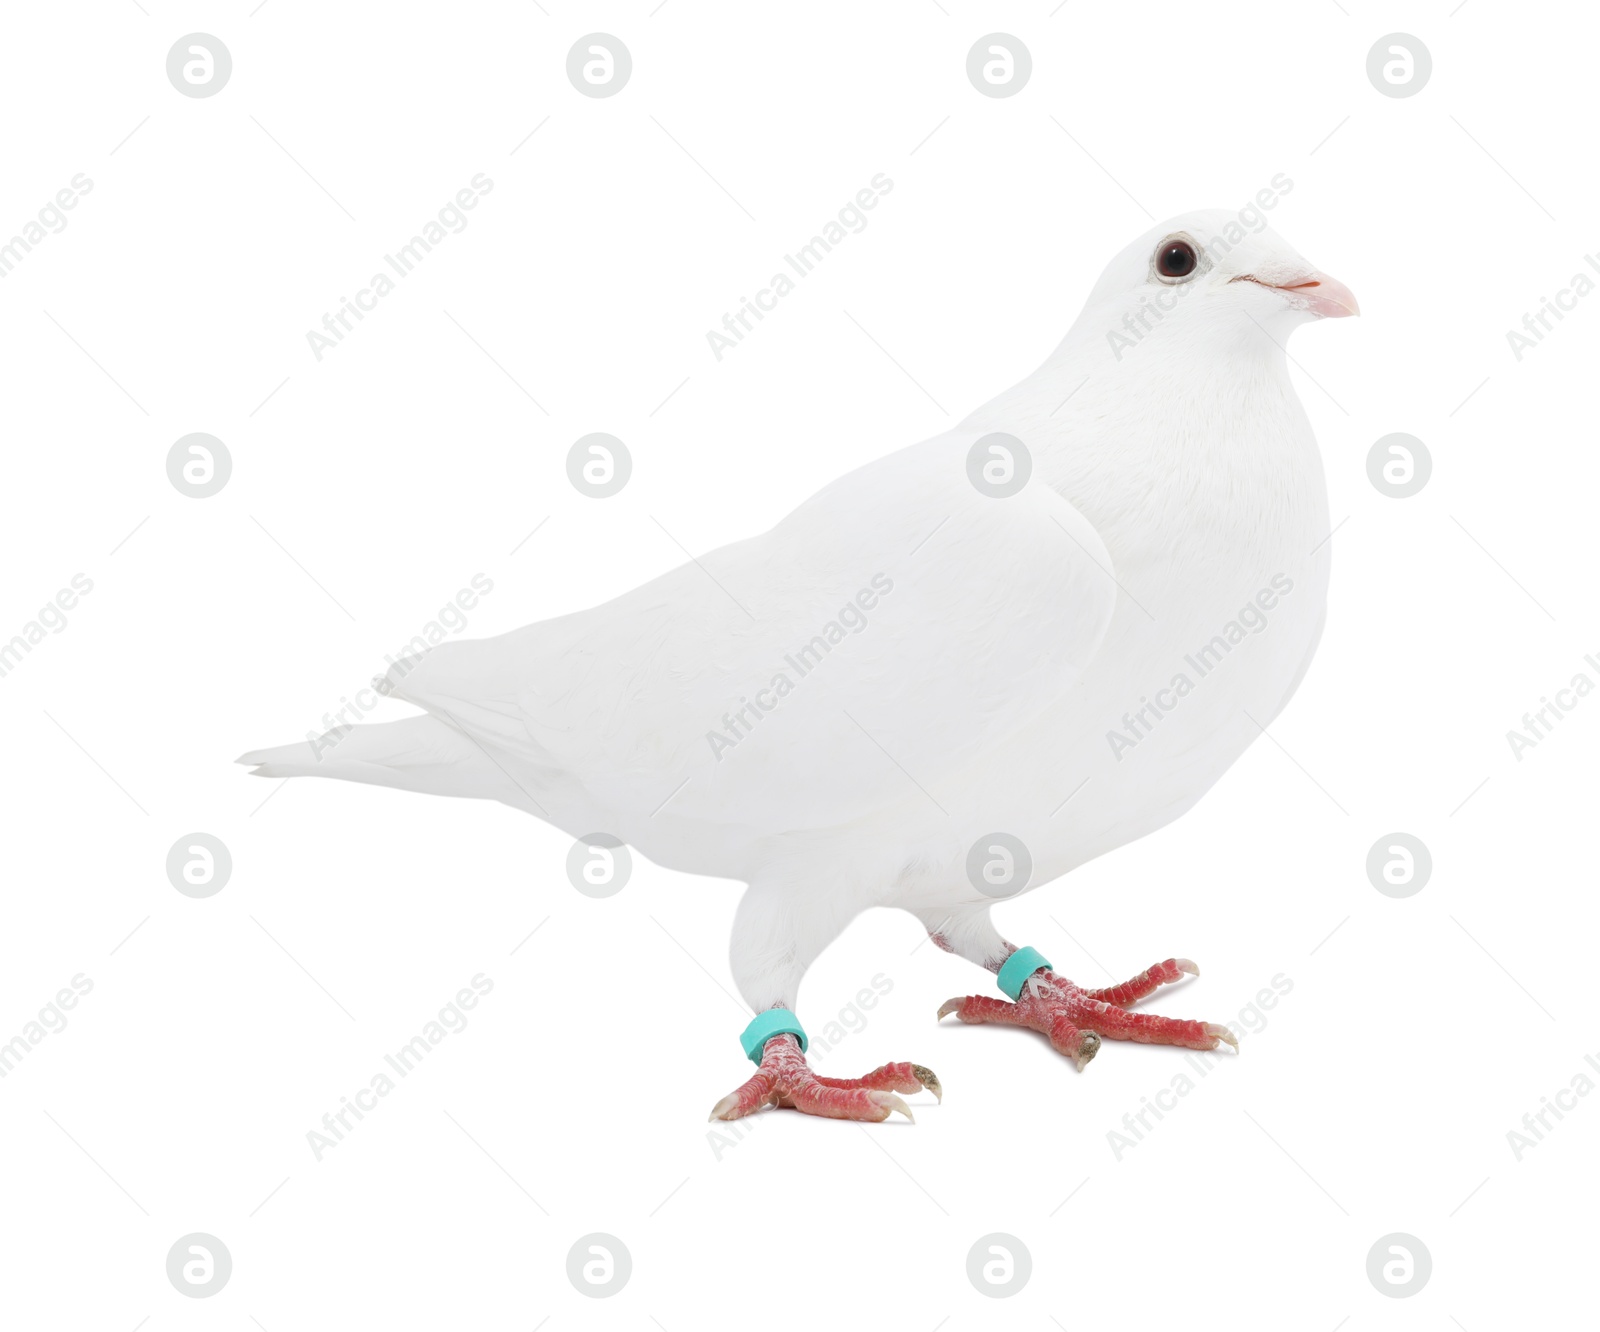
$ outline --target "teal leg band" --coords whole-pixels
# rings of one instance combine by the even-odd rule
[[[1027,980],[1038,970],[1051,968],[1051,963],[1033,947],[1022,947],[1015,951],[1000,968],[997,977],[997,985],[1012,1000],[1016,1002]]]
[[[801,1051],[805,1052],[808,1046],[808,1038],[798,1019],[792,1011],[776,1007],[759,1014],[750,1022],[741,1035],[740,1042],[745,1053],[753,1062],[760,1064],[765,1044],[775,1036],[786,1034],[794,1035],[798,1040]]]

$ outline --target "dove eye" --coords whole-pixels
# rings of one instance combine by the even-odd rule
[[[1162,242],[1154,255],[1154,268],[1157,275],[1166,282],[1178,282],[1190,276],[1198,269],[1199,257],[1194,244],[1184,237],[1172,237]]]

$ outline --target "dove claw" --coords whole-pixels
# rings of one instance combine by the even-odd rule
[[[1217,1042],[1225,1042],[1237,1051],[1239,1047],[1238,1037],[1226,1025],[1213,1023],[1204,1023],[1203,1028],[1206,1035],[1215,1038]],[[1216,1048],[1214,1044],[1211,1048]]]
[[[883,1108],[884,1113],[878,1117],[879,1122],[888,1118],[891,1113],[896,1112],[903,1114],[910,1122],[915,1123],[914,1116],[908,1104],[900,1097],[892,1093],[879,1091],[870,1091],[865,1094],[873,1104]]]
[[[935,1095],[937,1101],[942,1103],[942,1085],[936,1074],[930,1069],[920,1065],[911,1065],[913,1075],[924,1088]]]

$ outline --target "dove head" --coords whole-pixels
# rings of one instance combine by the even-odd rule
[[[1138,344],[1151,334],[1171,329],[1196,337],[1228,337],[1251,331],[1251,322],[1279,342],[1296,326],[1319,319],[1360,313],[1351,290],[1304,259],[1252,210],[1248,224],[1241,213],[1228,210],[1203,210],[1177,216],[1148,231],[1111,261],[1092,293],[1082,321],[1103,329],[1113,351]]]

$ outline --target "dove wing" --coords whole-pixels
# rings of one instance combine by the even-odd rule
[[[440,716],[479,742],[579,784],[623,826],[669,804],[673,817],[770,833],[843,824],[909,799],[935,799],[942,776],[1026,726],[1062,697],[1097,652],[1118,597],[1110,555],[1094,528],[1068,501],[1035,479],[1009,499],[981,495],[966,477],[967,438],[952,435],[890,455],[832,483],[763,535],[718,549],[600,606],[489,639],[440,645],[404,675],[392,671],[393,693]]]

